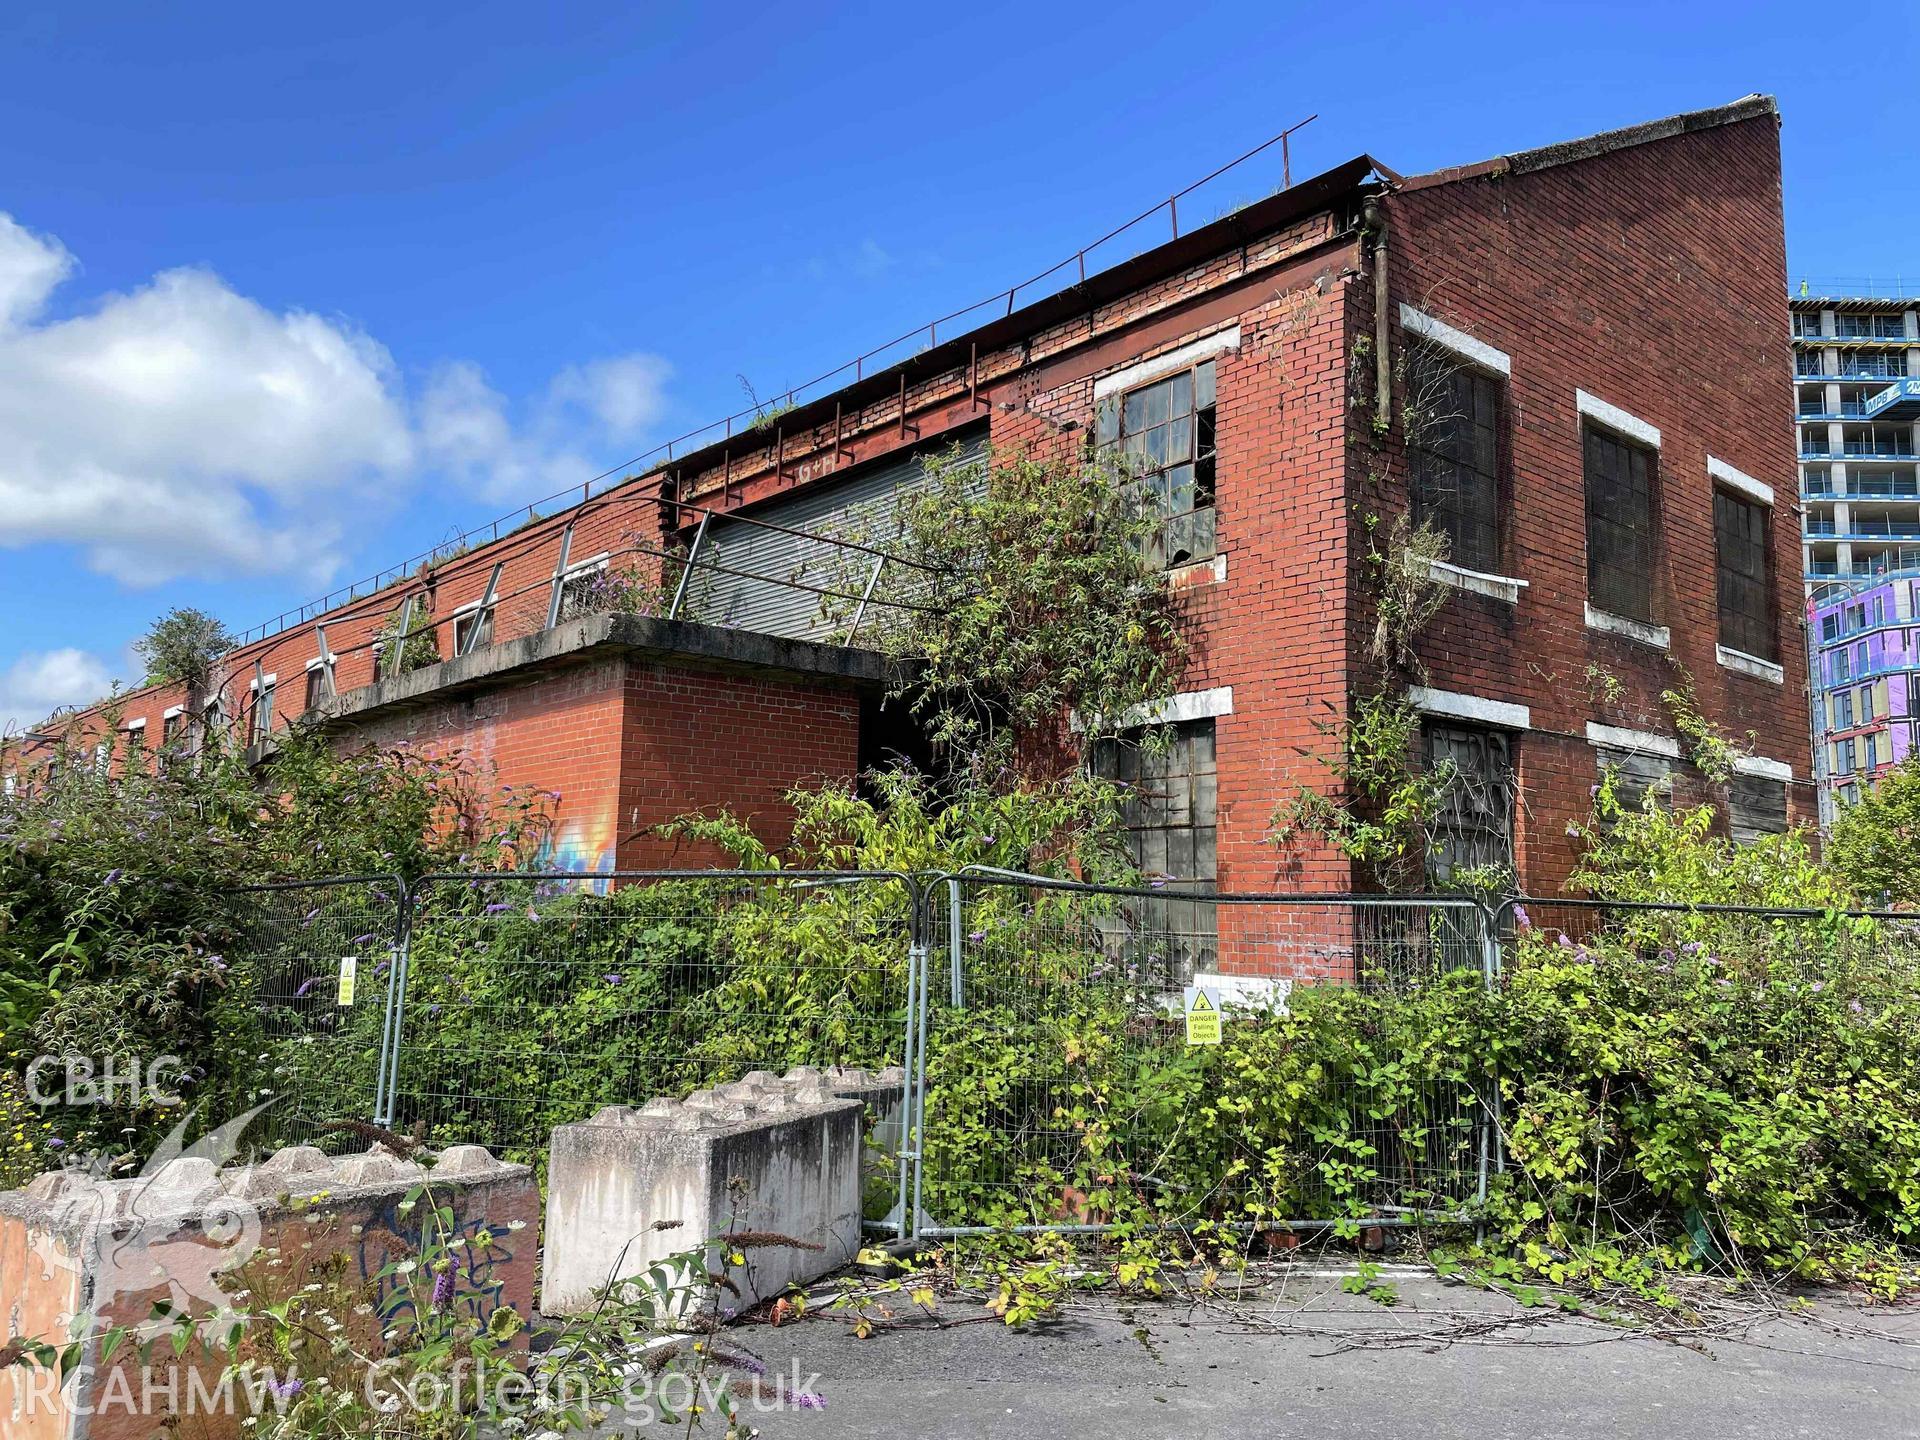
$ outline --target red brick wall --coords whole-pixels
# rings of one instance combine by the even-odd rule
[[[1809,774],[1795,453],[1792,446],[1789,330],[1776,122],[1767,116],[1524,175],[1483,175],[1387,198],[1395,346],[1402,345],[1397,306],[1404,301],[1510,354],[1509,421],[1513,499],[1505,572],[1529,582],[1516,607],[1472,596],[1452,599],[1420,647],[1436,687],[1529,705],[1535,731],[1520,743],[1522,872],[1531,888],[1551,892],[1572,862],[1566,822],[1585,813],[1596,770],[1584,727],[1590,721],[1674,735],[1660,692],[1693,679],[1705,715],[1764,756],[1789,762],[1801,783]],[[1655,579],[1655,618],[1672,629],[1671,654],[1587,629],[1584,482],[1576,389],[1583,389],[1661,429],[1656,525],[1665,540]],[[1783,687],[1739,674],[1716,663],[1717,608],[1709,453],[1774,487],[1772,541]],[[1618,699],[1587,677],[1590,664],[1618,678]],[[1796,818],[1812,820],[1810,790],[1792,786]]]
[[[600,658],[416,709],[390,713],[342,733],[341,744],[410,745],[424,753],[446,756],[458,753],[485,789],[506,786],[557,793],[549,862],[556,868],[613,869],[617,823],[616,798],[621,776],[625,661],[615,657]]]
[[[629,663],[623,686],[625,713],[618,792],[618,855],[622,869],[734,863],[711,847],[665,840],[649,833],[656,825],[696,810],[714,811],[723,805],[750,823],[763,842],[776,847],[786,840],[793,816],[783,797],[794,786],[853,781],[857,772],[860,703],[855,692],[825,684],[745,675],[712,674],[637,660]]]

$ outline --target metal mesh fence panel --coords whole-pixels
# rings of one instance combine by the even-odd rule
[[[228,997],[233,1030],[226,1043],[238,1105],[272,1102],[248,1133],[264,1143],[312,1143],[335,1149],[355,1143],[351,1136],[323,1128],[340,1121],[369,1123],[378,1113],[395,958],[403,924],[405,886],[395,877],[376,877],[266,886],[239,891],[231,898],[237,938],[230,955],[232,982]]]
[[[1483,1193],[1486,1135],[1481,1106],[1450,1057],[1417,1053],[1388,1074],[1356,1046],[1352,1065],[1280,1073],[1302,1028],[1376,1025],[1384,1015],[1418,1031],[1418,998],[1442,982],[1484,986],[1489,962],[1482,911],[1470,901],[1179,895],[968,875],[932,892],[922,1113],[921,1229],[1102,1226],[1122,1212],[1175,1225],[1296,1223],[1443,1210]],[[1203,1117],[1226,1067],[1272,1065],[1276,1098],[1268,1113]],[[1224,1002],[1223,1045],[1190,1044],[1185,1008],[1190,984]],[[1292,1123],[1312,1114],[1317,1136]]]
[[[796,1065],[884,1067],[903,1063],[914,899],[912,883],[897,875],[730,872],[436,878],[418,885],[386,1108],[393,1127],[434,1141],[482,1143],[518,1157],[539,1153],[553,1125],[585,1119],[605,1103],[639,1104],[658,1094],[677,1097],[760,1070],[780,1073]]]

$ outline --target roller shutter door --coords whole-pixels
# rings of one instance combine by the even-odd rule
[[[715,520],[708,526],[682,612],[687,619],[791,638],[837,643],[845,634],[848,603],[815,593],[824,589],[859,595],[863,591],[875,557],[830,544],[837,538],[888,550],[896,545],[891,513],[902,496],[929,488],[920,459],[933,451],[919,451],[824,488],[812,488],[753,511],[754,518],[785,528],[777,530],[739,520]],[[962,452],[970,459],[984,458],[987,447],[983,430],[961,440]],[[823,604],[834,608],[834,615],[823,614]]]

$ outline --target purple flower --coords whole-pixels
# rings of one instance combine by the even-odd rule
[[[453,1298],[455,1287],[455,1275],[453,1266],[449,1262],[436,1276],[432,1292],[431,1307],[435,1312],[443,1311]]]
[[[1516,905],[1513,912],[1515,922],[1518,927],[1524,929],[1529,929],[1533,925],[1524,906]]]
[[[300,923],[304,926],[309,925],[315,921],[319,916],[321,912],[319,907],[315,907],[307,912]]]
[[[968,936],[968,942],[977,944],[984,941],[987,937],[987,932],[983,930],[978,930],[971,932]]]
[[[1864,1007],[1858,998],[1854,998],[1849,1001],[1849,1008],[1852,1013],[1856,1014],[1860,1014],[1864,1012]]]
[[[354,938],[350,943],[354,945],[359,945],[370,942],[376,937],[371,933],[367,933]]]
[[[1813,993],[1821,993],[1824,989],[1824,981],[1816,980],[1811,983],[1811,989]]]
[[[289,1376],[283,1381],[269,1382],[268,1389],[280,1401],[290,1400],[300,1394],[304,1387],[303,1382],[296,1376]]]
[[[47,1142],[47,1148],[54,1150],[64,1149],[67,1142],[59,1137],[52,1137]]]
[[[318,977],[310,977],[299,986],[295,993],[295,998],[302,998],[308,995],[318,982]]]
[[[604,983],[611,986],[618,986],[624,983],[625,978],[623,974],[615,972],[604,974],[602,978]]]
[[[121,868],[115,868],[107,873],[103,880],[103,884],[109,886],[117,884],[123,876],[124,872]]]
[[[503,913],[513,908],[510,904],[502,902],[497,902],[486,905],[485,910],[485,914],[494,914]]]
[[[1163,876],[1154,876],[1149,881],[1149,887],[1156,890],[1164,888],[1167,883],[1167,877]]]
[[[984,846],[993,846],[996,842],[996,836],[992,834],[987,834],[980,837],[980,843]]]
[[[1573,949],[1573,943],[1565,933],[1561,932],[1557,937],[1557,945],[1563,949]]]

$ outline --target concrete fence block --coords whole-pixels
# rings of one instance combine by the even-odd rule
[[[147,1323],[155,1303],[163,1300],[199,1318],[216,1315],[243,1283],[236,1270],[258,1256],[280,1258],[276,1283],[299,1284],[312,1267],[344,1253],[348,1272],[375,1293],[376,1312],[392,1288],[378,1273],[395,1256],[419,1251],[429,1206],[404,1207],[404,1197],[417,1184],[429,1182],[436,1203],[452,1207],[456,1237],[489,1232],[488,1246],[462,1253],[457,1302],[483,1318],[504,1305],[532,1314],[539,1196],[530,1167],[500,1163],[479,1146],[453,1147],[431,1171],[382,1149],[335,1159],[312,1147],[292,1145],[253,1165],[219,1169],[210,1158],[180,1156],[137,1178],[103,1179],[80,1170],[51,1172],[0,1196],[0,1334],[66,1344],[76,1316],[96,1317],[82,1367],[57,1391],[48,1372],[22,1364],[0,1368],[0,1435],[14,1440],[146,1440],[158,1419],[142,1401],[158,1391],[185,1394],[189,1382],[215,1393],[222,1362],[196,1347],[177,1361],[167,1345],[155,1350],[152,1372],[142,1373],[134,1346],[124,1346],[107,1367],[99,1365],[101,1337],[109,1327]],[[243,1435],[244,1402],[193,1418],[199,1440],[229,1440]]]
[[[760,1071],[679,1101],[656,1098],[639,1107],[608,1105],[587,1122],[556,1127],[550,1148],[541,1305],[545,1314],[577,1313],[588,1307],[597,1290],[709,1242],[705,1269],[725,1274],[733,1287],[719,1294],[721,1312],[731,1315],[847,1264],[860,1248],[864,1115],[869,1093],[887,1104],[886,1083],[867,1074],[833,1076],[807,1067],[779,1078]],[[723,1236],[742,1233],[786,1235],[817,1249],[755,1244],[740,1248],[745,1263],[731,1264]]]

